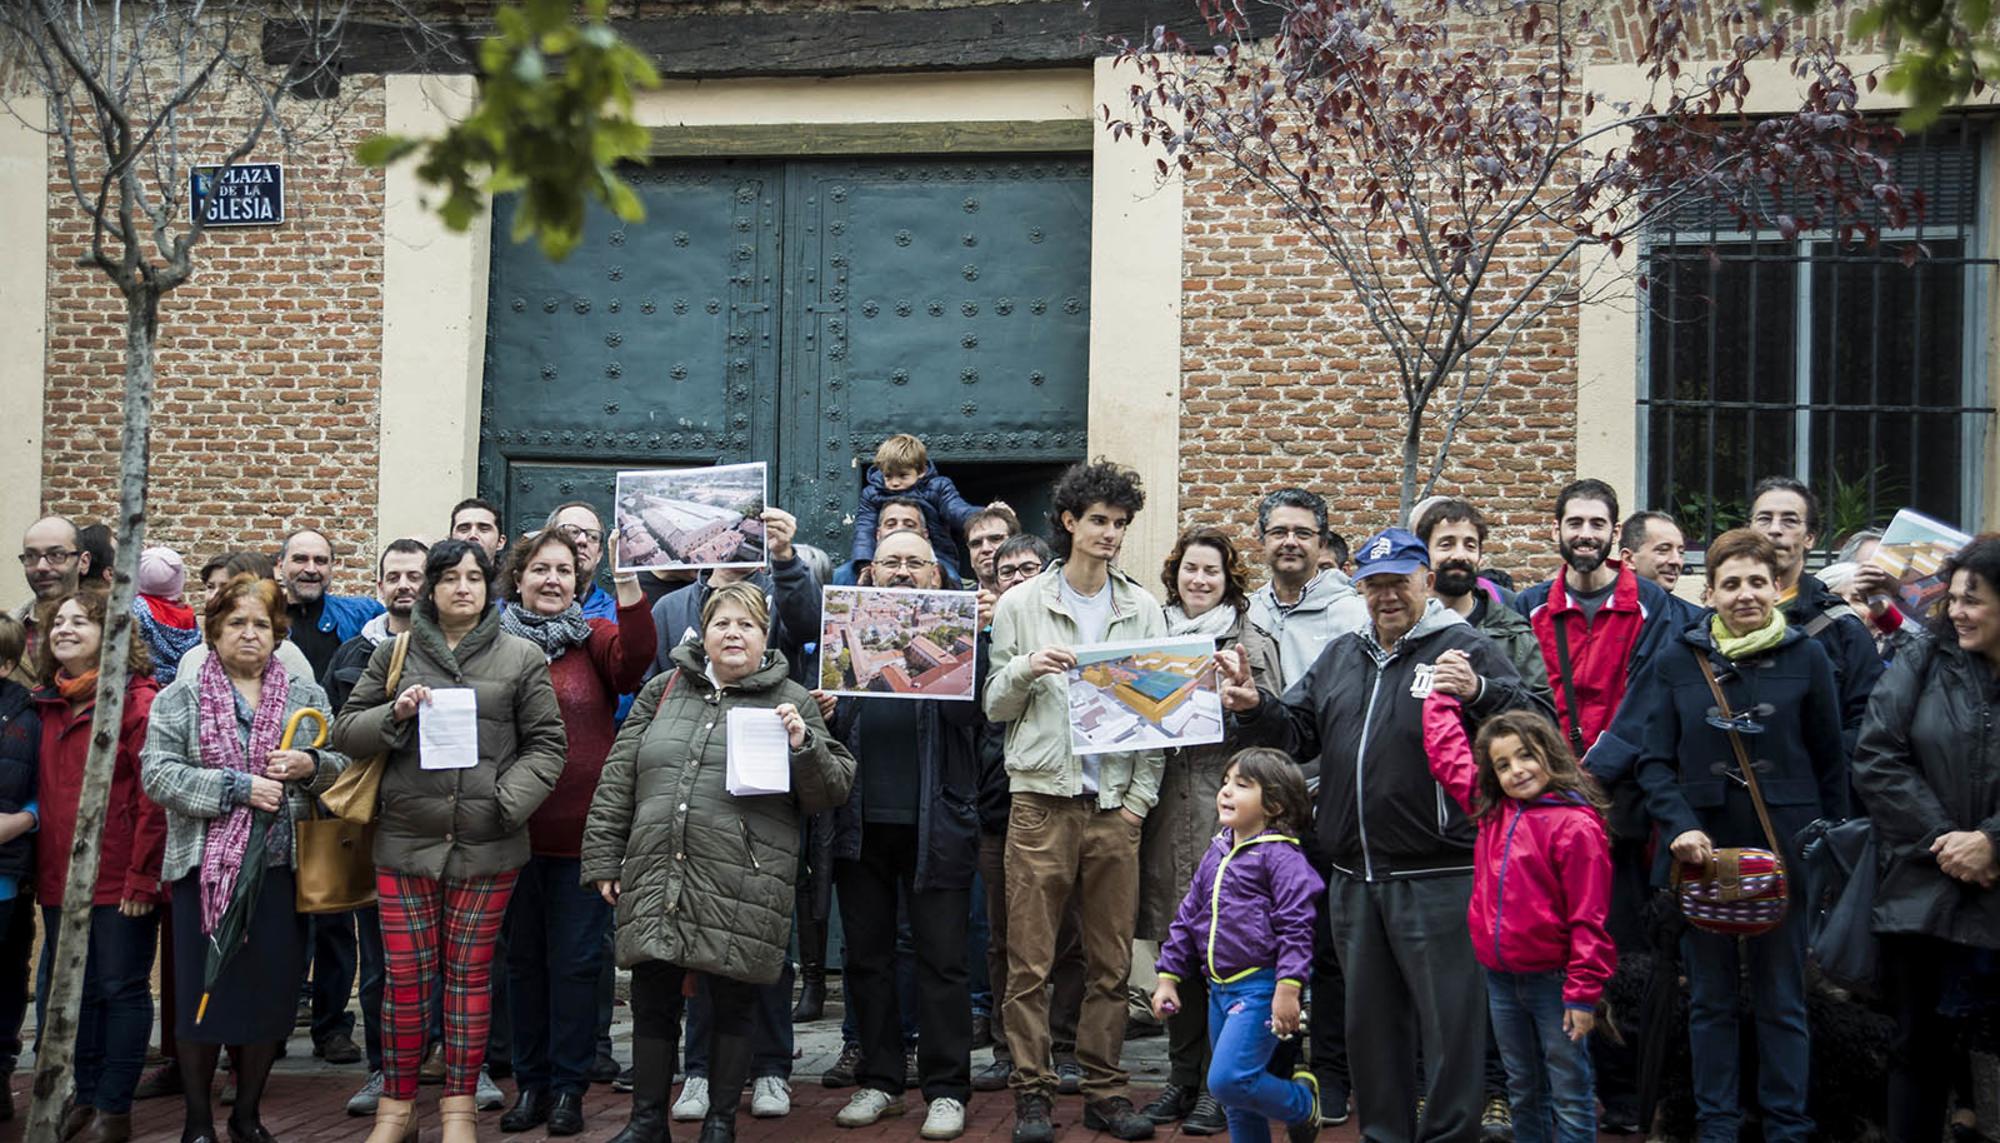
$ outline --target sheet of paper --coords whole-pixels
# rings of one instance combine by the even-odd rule
[[[420,767],[426,770],[464,769],[475,766],[479,760],[476,694],[471,688],[432,689],[430,701],[419,709]]]
[[[737,707],[727,713],[727,789],[731,795],[742,796],[790,793],[790,737],[775,710]]]

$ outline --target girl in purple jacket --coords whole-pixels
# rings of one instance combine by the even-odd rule
[[[1598,1130],[1588,1038],[1605,981],[1615,967],[1615,951],[1605,927],[1612,867],[1602,813],[1607,803],[1593,780],[1579,768],[1553,722],[1533,712],[1509,711],[1484,721],[1475,744],[1467,738],[1458,698],[1436,690],[1424,702],[1424,725],[1430,769],[1437,782],[1478,822],[1473,893],[1467,911],[1475,955],[1486,970],[1490,1024],[1507,1073],[1515,1143],[1594,1141]]]
[[[1312,1143],[1320,1128],[1319,1086],[1310,1071],[1299,1070],[1289,1082],[1265,1071],[1280,1039],[1290,1039],[1300,1027],[1300,990],[1311,966],[1314,902],[1325,886],[1300,848],[1298,837],[1310,824],[1310,803],[1301,771],[1287,755],[1271,748],[1242,750],[1232,758],[1217,796],[1217,814],[1224,827],[1207,851],[1178,910],[1157,962],[1159,980],[1152,1007],[1161,1020],[1179,1008],[1178,984],[1189,972],[1205,972],[1208,980],[1208,1028],[1213,1058],[1207,1079],[1210,1094],[1224,1107],[1232,1140],[1264,1140],[1270,1137],[1270,1119],[1285,1122],[1290,1143]]]

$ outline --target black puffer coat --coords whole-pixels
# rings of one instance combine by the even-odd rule
[[[1950,638],[1917,643],[1903,650],[1875,689],[1861,731],[1854,764],[1854,783],[1874,823],[1881,863],[1873,919],[1876,932],[1926,934],[1970,946],[2000,949],[2000,888],[1984,889],[1947,876],[1938,867],[1929,847],[1941,833],[1975,830],[1986,834],[2000,849],[2000,678],[1988,662],[1964,651]]]

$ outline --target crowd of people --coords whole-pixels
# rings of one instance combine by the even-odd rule
[[[501,1132],[581,1133],[588,1085],[613,1081],[632,1098],[619,1143],[665,1143],[673,1121],[699,1122],[699,1143],[729,1143],[746,1094],[753,1117],[789,1114],[793,1023],[823,1016],[833,910],[843,932],[844,1051],[823,1082],[856,1089],[833,1120],[852,1129],[905,1113],[916,1088],[924,1140],[960,1136],[974,1092],[1012,1091],[1014,1143],[1052,1143],[1058,1097],[1080,1093],[1082,1126],[1121,1139],[1284,1130],[1297,1143],[1355,1115],[1367,1140],[1578,1140],[1643,1130],[1633,1043],[1603,1034],[1602,996],[1620,957],[1660,942],[1662,894],[1768,846],[1792,870],[1808,824],[1868,815],[1883,855],[1872,924],[1881,941],[1880,1005],[1895,1022],[1885,1131],[1899,1140],[1970,1130],[1960,1018],[2000,968],[2000,536],[1980,537],[1946,563],[1937,613],[1907,616],[1858,535],[1822,579],[1806,569],[1823,527],[1811,488],[1784,475],[1760,482],[1745,526],[1705,539],[1701,592],[1683,589],[1683,531],[1656,511],[1623,517],[1611,486],[1582,478],[1553,497],[1554,578],[1522,589],[1487,557],[1488,523],[1478,504],[1439,496],[1350,549],[1313,491],[1279,487],[1254,504],[1255,533],[1204,524],[1183,531],[1151,586],[1119,556],[1146,495],[1134,473],[1107,460],[1073,466],[1053,484],[1047,537],[1027,533],[1008,505],[968,503],[912,436],[896,435],[869,470],[866,518],[845,563],[796,542],[793,517],[767,507],[765,567],[664,575],[607,566],[606,521],[581,501],[510,532],[494,504],[464,500],[436,538],[400,537],[372,555],[373,597],[331,591],[359,569],[314,527],[189,567],[165,547],[139,554],[124,708],[100,847],[65,1142],[129,1139],[135,1097],[180,1093],[186,1142],[217,1140],[217,1070],[232,1141],[270,1140],[259,1106],[273,1064],[300,1023],[326,1062],[367,1068],[347,1111],[374,1118],[370,1143],[416,1138],[420,1085],[441,1083],[436,1117],[446,1143],[470,1143],[487,1111]],[[34,598],[0,621],[0,1067],[17,1063],[28,996],[45,1005],[109,627],[110,533],[52,515],[26,528],[19,557]],[[1811,1139],[1808,910],[1796,904],[1762,927],[1668,926],[1686,981],[1698,1138]],[[976,702],[833,696],[813,688],[823,582],[978,591]],[[1191,636],[1214,640],[1223,741],[1164,750],[1073,752],[1066,679],[1087,644]],[[306,916],[294,904],[303,859],[290,828],[362,760],[378,768],[374,907]],[[729,730],[739,710],[768,711],[789,747],[788,793],[732,795]],[[1136,1095],[1121,1058],[1137,993],[1168,1035],[1168,1083]],[[449,769],[427,751],[424,716],[446,691],[472,693],[471,741]],[[630,1065],[611,1053],[614,966],[630,970]],[[206,963],[223,924],[241,925],[255,949],[218,982]],[[331,724],[318,746],[292,734],[309,709]],[[147,1072],[158,961],[160,1070]]]

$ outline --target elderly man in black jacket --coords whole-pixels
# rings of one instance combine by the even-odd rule
[[[1484,1036],[1465,1034],[1465,1022],[1486,1010],[1484,979],[1473,953],[1465,918],[1472,885],[1474,826],[1430,776],[1422,731],[1423,700],[1434,689],[1461,696],[1474,721],[1511,708],[1548,709],[1531,698],[1511,660],[1489,638],[1433,599],[1427,546],[1407,531],[1391,528],[1359,547],[1354,581],[1368,603],[1370,627],[1331,640],[1311,668],[1279,697],[1256,689],[1240,656],[1224,658],[1224,699],[1243,745],[1276,745],[1297,759],[1318,758],[1320,779],[1314,825],[1319,849],[1332,861],[1328,908],[1345,971],[1347,1041],[1362,1138],[1382,1142],[1479,1139]],[[1420,1092],[1412,1069],[1420,1046],[1426,1078]]]

